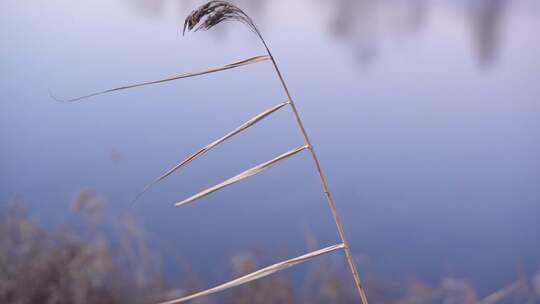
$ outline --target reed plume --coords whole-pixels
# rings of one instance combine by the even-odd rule
[[[237,21],[243,23],[256,33],[261,35],[252,19],[247,14],[237,7],[225,1],[210,1],[192,12],[186,19],[184,24],[183,33],[185,35],[186,30],[191,31],[209,30],[223,21]]]

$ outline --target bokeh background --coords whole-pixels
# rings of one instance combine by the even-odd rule
[[[234,0],[255,19],[279,62],[327,174],[362,273],[377,280],[383,290],[406,285],[412,278],[435,283],[446,277],[464,278],[484,296],[521,278],[532,278],[540,267],[540,38],[540,2],[532,0],[405,0],[401,1],[381,0]],[[57,103],[48,96],[49,88],[59,97],[70,97],[125,84],[156,79],[260,55],[265,52],[255,36],[240,24],[224,24],[209,32],[180,35],[184,17],[204,1],[174,0],[19,1],[7,0],[0,2],[0,201],[4,209],[14,200],[24,200],[31,210],[31,218],[48,230],[78,219],[69,211],[73,200],[82,190],[91,189],[107,202],[107,214],[113,221],[128,213],[146,232],[146,245],[161,256],[161,272],[165,281],[176,282],[186,274],[186,263],[207,287],[231,278],[231,259],[243,252],[258,252],[263,266],[338,242],[338,236],[309,156],[305,152],[259,175],[181,209],[173,208],[175,202],[301,144],[302,140],[291,112],[286,108],[215,150],[156,187],[134,205],[130,201],[145,184],[182,159],[256,114],[286,99],[269,62],[230,71],[97,97],[78,104]],[[303,266],[284,273],[292,283],[301,281],[307,270]]]

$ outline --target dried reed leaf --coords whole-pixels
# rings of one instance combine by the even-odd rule
[[[123,90],[139,87],[150,85],[158,84],[181,79],[203,75],[217,72],[235,68],[268,60],[271,58],[267,55],[263,55],[254,57],[244,60],[222,66],[201,70],[187,73],[160,80],[146,82],[123,86],[98,92],[75,98],[69,99],[60,99],[54,96],[50,90],[49,93],[54,100],[61,102],[76,102],[87,98]]]
[[[205,190],[191,197],[180,202],[175,204],[176,207],[180,207],[187,204],[204,197],[214,192],[238,182],[242,180],[257,174],[292,156],[310,147],[306,144],[299,147],[281,155],[269,161],[256,166],[246,171],[223,182]]]
[[[223,284],[207,290],[185,297],[160,303],[158,304],[172,304],[179,303],[205,296],[226,290],[270,275],[296,265],[307,261],[322,255],[344,248],[344,244],[338,244],[333,246],[332,246],[309,253],[298,257],[275,264],[251,273]]]
[[[224,136],[207,145],[191,155],[159,177],[149,184],[145,186],[143,190],[137,195],[134,201],[137,200],[153,186],[171,175],[178,170],[187,165],[207,152],[213,148],[254,125],[265,118],[288,104],[289,104],[289,101],[285,101],[261,113],[247,121],[240,126],[235,129]]]

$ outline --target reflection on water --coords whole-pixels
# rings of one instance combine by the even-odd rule
[[[313,14],[324,15],[316,17],[322,20],[331,20],[326,25],[335,38],[351,49],[352,57],[357,64],[368,65],[376,61],[382,50],[381,41],[403,36],[412,37],[419,34],[427,27],[434,7],[443,6],[442,9],[461,16],[464,24],[468,28],[474,47],[473,53],[480,66],[488,66],[495,63],[500,45],[500,36],[504,28],[505,11],[509,9],[511,2],[506,0],[438,1],[416,0],[405,0],[401,1],[387,0],[346,0],[324,1],[304,0],[302,7],[314,8]],[[157,18],[161,17],[169,9],[177,12],[181,19],[202,2],[191,0],[174,1],[160,0],[122,0],[127,4],[133,7],[139,12],[145,15]],[[267,13],[275,7],[281,5],[280,1],[254,0],[238,0],[233,2],[246,10],[260,25],[268,20]],[[279,22],[279,20],[269,20],[273,22]]]
[[[486,66],[491,64],[496,60],[500,39],[500,33],[504,24],[504,13],[507,8],[509,3],[505,0],[480,0],[467,3],[469,10],[468,14],[472,36],[475,44],[477,57],[480,64]]]
[[[423,0],[395,1],[359,0],[340,0],[327,3],[336,6],[336,12],[332,18],[331,28],[333,33],[346,44],[350,46],[354,54],[353,55],[358,63],[365,65],[375,61],[380,52],[379,47],[379,41],[397,35],[411,35],[419,32],[422,27],[425,26],[428,10],[429,3]]]

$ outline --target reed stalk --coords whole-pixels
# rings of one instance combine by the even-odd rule
[[[362,285],[359,273],[350,248],[341,219],[337,211],[335,202],[319,160],[291,94],[286,82],[280,70],[276,60],[261,33],[254,22],[247,14],[237,7],[225,1],[211,1],[197,9],[186,19],[183,32],[185,33],[187,28],[189,30],[195,29],[195,31],[202,30],[207,30],[224,21],[240,21],[249,27],[260,39],[273,65],[275,71],[281,83],[293,112],[299,128],[302,133],[311,155],[330,209],[338,231],[339,236],[344,245],[347,262],[354,280],[356,288],[363,304],[368,304],[366,293]]]
[[[190,31],[207,30],[224,21],[238,21],[248,26],[260,39],[266,51],[266,55],[255,57],[218,67],[183,74],[159,80],[128,85],[102,91],[75,98],[62,100],[54,97],[57,101],[68,102],[77,102],[87,98],[114,92],[149,85],[159,84],[175,80],[218,72],[264,61],[270,60],[277,76],[287,97],[286,101],[257,115],[224,136],[197,151],[148,185],[140,192],[136,199],[154,185],[172,174],[195,159],[203,155],[214,147],[249,128],[269,115],[286,106],[290,106],[298,126],[304,138],[304,144],[273,159],[250,169],[219,184],[209,188],[176,204],[178,208],[263,171],[288,158],[304,150],[309,150],[316,170],[320,179],[321,185],[341,240],[340,244],[307,254],[303,256],[276,264],[213,288],[179,299],[163,302],[169,304],[183,302],[237,286],[295,265],[320,255],[332,252],[338,249],[344,249],[347,262],[362,304],[368,304],[366,293],[362,285],[360,277],[345,231],[342,221],[337,211],[335,202],[319,160],[294,101],[290,93],[288,86],[268,45],[252,19],[242,10],[226,1],[210,1],[191,13],[185,20],[183,32]]]

